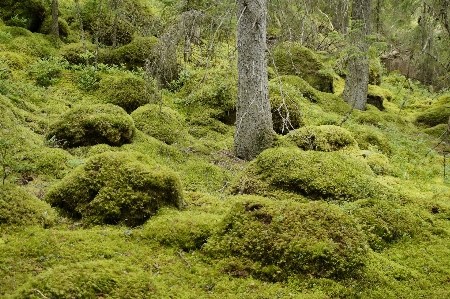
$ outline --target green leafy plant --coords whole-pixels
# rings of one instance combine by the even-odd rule
[[[30,73],[36,80],[36,84],[40,86],[47,87],[54,84],[58,82],[62,74],[62,70],[66,69],[68,66],[68,62],[64,59],[57,57],[51,57],[49,58],[41,59],[33,65],[32,65]]]

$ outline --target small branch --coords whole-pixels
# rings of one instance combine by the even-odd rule
[[[190,268],[192,267],[190,263],[185,259],[182,253],[182,252],[181,248],[178,252],[179,255],[181,259],[185,262],[186,262],[187,266]]]
[[[32,289],[35,291],[39,294],[44,298],[49,299],[49,297],[46,297],[42,292],[37,289]]]

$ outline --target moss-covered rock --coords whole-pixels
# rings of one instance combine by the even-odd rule
[[[62,38],[66,38],[69,36],[70,30],[69,25],[68,25],[66,20],[60,17],[58,18],[58,22],[59,36]],[[52,22],[52,17],[53,16],[50,15],[46,16],[41,26],[40,31],[41,33],[46,34],[50,34],[51,30]]]
[[[342,149],[348,147],[358,147],[357,142],[349,131],[341,127],[332,125],[323,125],[321,126],[311,126],[303,127],[297,130],[292,131],[284,138],[289,142],[293,142],[298,147],[304,150],[312,150],[328,152]]]
[[[415,216],[410,210],[395,203],[383,200],[367,199],[363,199],[352,203],[346,207],[347,211],[360,223],[363,230],[366,235],[371,248],[378,251],[387,247],[404,237],[411,238],[415,236],[423,227],[422,221],[419,216]]]
[[[99,97],[103,99],[104,102],[113,104],[122,107],[129,114],[139,107],[149,103],[150,101],[149,92],[146,91],[146,84],[144,79],[135,75],[128,74],[123,76],[117,77],[114,76],[105,78],[100,81],[98,93]]]
[[[366,162],[375,174],[381,175],[385,175],[388,174],[390,167],[389,163],[389,159],[383,154],[369,151],[365,149],[362,153],[363,157],[364,157]]]
[[[392,98],[392,95],[390,91],[375,85],[369,85],[368,89],[367,102],[367,103],[372,105],[374,106],[380,110],[385,110],[385,108],[383,105],[383,101],[388,100],[389,102]]]
[[[359,147],[364,150],[368,150],[375,149],[383,153],[383,154],[390,155],[392,151],[390,144],[385,134],[379,129],[375,127],[363,125],[364,126],[358,126],[351,129],[355,138],[358,143]]]
[[[321,199],[329,201],[350,201],[370,197],[384,197],[390,193],[377,182],[371,169],[362,159],[339,152],[330,152],[304,151],[293,147],[291,148],[275,148],[264,151],[253,161],[233,183],[231,187],[231,193],[255,194],[273,196],[279,190],[305,196],[313,200]]]
[[[172,144],[186,137],[186,126],[182,117],[178,112],[168,107],[154,104],[147,104],[147,105],[140,107],[134,111],[131,115],[134,121],[136,128],[140,130],[146,134],[164,142],[168,144]]]
[[[31,195],[21,188],[15,185],[9,184],[0,185],[0,227],[9,228],[31,225],[38,225],[45,228],[54,224],[56,220],[56,215],[48,203],[42,201]]]
[[[147,59],[151,59],[152,52],[158,41],[158,38],[152,36],[150,37],[137,37],[133,39],[130,43],[113,50],[109,53],[105,53],[105,61],[109,63],[118,65],[125,64],[128,68],[139,67],[143,67]]]
[[[13,70],[21,70],[27,67],[31,64],[32,60],[31,58],[25,55],[19,53],[13,52],[0,52],[0,61],[4,63],[10,68]]]
[[[296,98],[284,97],[278,94],[277,94],[270,97],[271,111],[272,115],[273,127],[274,131],[279,134],[286,134],[290,131],[298,128],[304,125],[304,120],[300,108],[300,102]]]
[[[366,239],[356,222],[337,206],[321,202],[299,203],[288,201],[276,201],[255,197],[246,197],[238,201],[222,222],[217,232],[202,249],[210,255],[216,257],[234,257],[234,262],[225,267],[224,272],[251,271],[253,275],[259,278],[271,281],[277,281],[284,280],[293,275],[299,275],[340,279],[357,276],[364,267],[367,251],[367,244]],[[245,260],[250,267],[242,269],[238,267],[245,265]]]
[[[133,226],[142,224],[161,207],[167,205],[181,207],[182,201],[182,193],[181,182],[175,173],[162,167],[148,157],[141,154],[120,152],[105,152],[88,159],[84,165],[80,166],[73,172],[53,187],[46,195],[46,199],[52,206],[60,208],[68,213],[71,217],[81,218],[88,223],[100,224],[104,223],[111,224],[123,223]]]
[[[306,81],[314,88],[321,91],[331,93],[333,92],[333,76],[322,71],[324,68],[324,64],[320,61],[319,57],[310,50],[297,43],[286,42],[279,45],[274,49],[273,54],[275,64],[280,75],[295,75],[301,77]]]
[[[428,108],[417,116],[416,121],[429,127],[432,127],[441,124],[448,123],[450,115],[450,95],[445,95],[441,97]]]
[[[133,120],[122,108],[111,104],[96,104],[76,107],[61,115],[57,121],[51,124],[48,132],[46,136],[47,140],[56,140],[65,147],[72,147],[92,145],[103,143],[115,146],[119,146],[123,144],[131,142],[135,132],[135,128]]]
[[[66,59],[69,63],[74,64],[83,64],[88,63],[86,64],[93,63],[94,55],[85,55],[85,50],[82,42],[72,43],[65,45],[59,50],[59,54]],[[95,45],[89,42],[86,42],[86,50],[91,54],[95,52]],[[99,54],[100,58],[102,55],[102,51],[100,51]]]
[[[439,124],[433,127],[424,129],[423,132],[429,135],[436,137],[442,137],[445,132],[446,132],[448,128],[448,124]]]

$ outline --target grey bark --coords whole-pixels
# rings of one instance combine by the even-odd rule
[[[334,7],[334,13],[332,18],[332,22],[334,29],[343,34],[347,34],[348,23],[349,19],[348,17],[349,5],[349,0],[336,0],[338,1],[333,1],[332,4]]]
[[[269,99],[267,69],[265,53],[266,47],[266,18],[267,12],[265,0],[238,0],[238,18],[237,39],[238,61],[238,92],[236,108],[237,112],[236,129],[234,145],[235,155],[246,160],[250,160],[254,158],[261,152],[272,145],[273,138],[275,134],[273,130],[271,111]]]
[[[352,20],[351,31],[349,34],[349,44],[348,69],[343,96],[344,100],[351,106],[359,110],[365,110],[367,101],[367,97],[369,77],[369,62],[368,53],[369,45],[367,37],[370,31],[370,0],[354,0],[352,9],[351,20]]]
[[[58,14],[58,0],[52,0],[52,23],[51,30],[50,34],[51,34],[59,38],[59,33]]]

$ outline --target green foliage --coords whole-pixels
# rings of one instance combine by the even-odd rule
[[[151,91],[146,91],[146,84],[144,79],[133,74],[128,74],[121,76],[113,76],[104,78],[100,81],[98,93],[99,96],[104,102],[113,104],[122,107],[127,113],[131,113],[139,107],[149,103],[151,101],[150,94]]]
[[[329,93],[333,93],[333,77],[329,74],[319,71],[324,69],[324,65],[316,55],[310,50],[297,43],[286,42],[279,45],[273,50],[273,56],[276,68],[280,75],[295,75],[300,77],[307,81],[311,86],[320,91]]]
[[[32,225],[37,225],[46,228],[55,224],[56,218],[56,214],[48,204],[31,195],[18,186],[11,184],[0,185],[0,228],[5,229],[10,229],[18,227],[22,227]]]
[[[93,91],[98,89],[100,80],[101,80],[100,75],[96,70],[94,66],[84,66],[77,74],[76,79],[76,83],[79,88],[84,91]]]
[[[312,150],[328,152],[338,150],[349,147],[353,147],[357,148],[357,142],[349,131],[341,127],[329,125],[324,125],[322,126],[309,126],[293,131],[286,135],[285,140],[289,142],[293,142],[296,146],[304,150]]]
[[[111,224],[124,223],[131,226],[141,225],[161,207],[165,205],[170,205],[180,208],[182,203],[182,194],[181,183],[177,175],[173,172],[160,166],[150,158],[141,154],[120,152],[106,152],[90,158],[82,165],[58,184],[54,185],[46,195],[46,200],[53,206],[58,207],[67,212],[71,217],[80,218],[87,223],[100,224],[104,223]]]
[[[342,279],[349,277],[357,277],[363,269],[366,260],[367,248],[366,240],[362,232],[354,220],[338,207],[324,202],[297,203],[289,201],[276,201],[255,197],[245,197],[238,201],[222,222],[217,232],[203,248],[209,255],[219,257],[235,257],[238,263],[229,264],[224,270],[232,274],[238,271],[251,271],[251,274],[264,280],[275,281],[285,280],[292,275],[296,275]],[[245,259],[250,267],[239,270],[239,262],[245,264]]]
[[[270,196],[276,196],[277,190],[305,196],[310,199],[315,200],[321,199],[329,201],[352,201],[363,198],[393,196],[391,192],[377,182],[371,169],[357,157],[353,157],[340,152],[331,152],[303,151],[297,148],[276,148],[266,150],[255,159],[232,184],[231,189],[232,193],[254,194]]]
[[[431,127],[448,122],[450,115],[450,95],[442,96],[427,109],[421,113],[417,116],[416,121],[425,125]]]
[[[42,1],[38,0],[28,0],[20,1],[8,0],[4,0],[0,6],[0,13],[3,19],[7,25],[12,26],[17,26],[26,28],[34,32],[38,31],[41,25],[45,15],[50,5],[48,5]]]
[[[34,56],[38,58],[48,58],[53,55],[54,55],[56,51],[53,46],[52,42],[47,39],[44,35],[36,34],[32,34],[27,31],[28,35],[21,35],[16,37],[8,43],[5,48],[6,50],[23,54],[30,56]],[[25,31],[25,29],[20,29]]]
[[[65,60],[58,57],[51,57],[47,59],[41,59],[31,66],[30,75],[36,80],[36,84],[40,86],[47,87],[51,85],[56,84],[59,80],[62,74],[62,70],[66,69],[68,66],[68,62]]]
[[[172,144],[186,138],[185,124],[181,115],[176,111],[168,107],[155,104],[148,104],[137,109],[130,115],[134,121],[136,128],[140,130],[146,134],[164,142],[168,144]]]
[[[60,17],[58,19],[58,24],[59,34],[60,38],[64,38],[63,39],[68,37],[70,33],[70,28],[66,20]],[[52,16],[50,15],[45,18],[45,19],[42,24],[40,30],[41,33],[46,34],[50,34],[51,30],[52,22]]]
[[[71,64],[84,64],[88,65],[93,63],[94,55],[85,55],[83,43],[80,42],[76,43],[72,43],[65,45],[59,50],[59,54]],[[86,42],[86,52],[93,53],[95,52],[95,45],[89,42]],[[100,56],[102,55],[102,52],[99,52]]]
[[[86,145],[92,145],[103,143],[115,146],[119,146],[125,143],[130,143],[135,133],[135,127],[132,118],[120,107],[110,104],[98,104],[94,105],[82,105],[71,109],[67,112],[63,114],[54,122],[50,126],[46,136],[47,140],[55,139],[65,147],[74,147]]]
[[[6,64],[11,70],[22,70],[27,67],[28,68],[32,61],[33,60],[29,57],[25,55],[19,53],[13,52],[0,52],[0,62],[2,62],[2,64]]]

